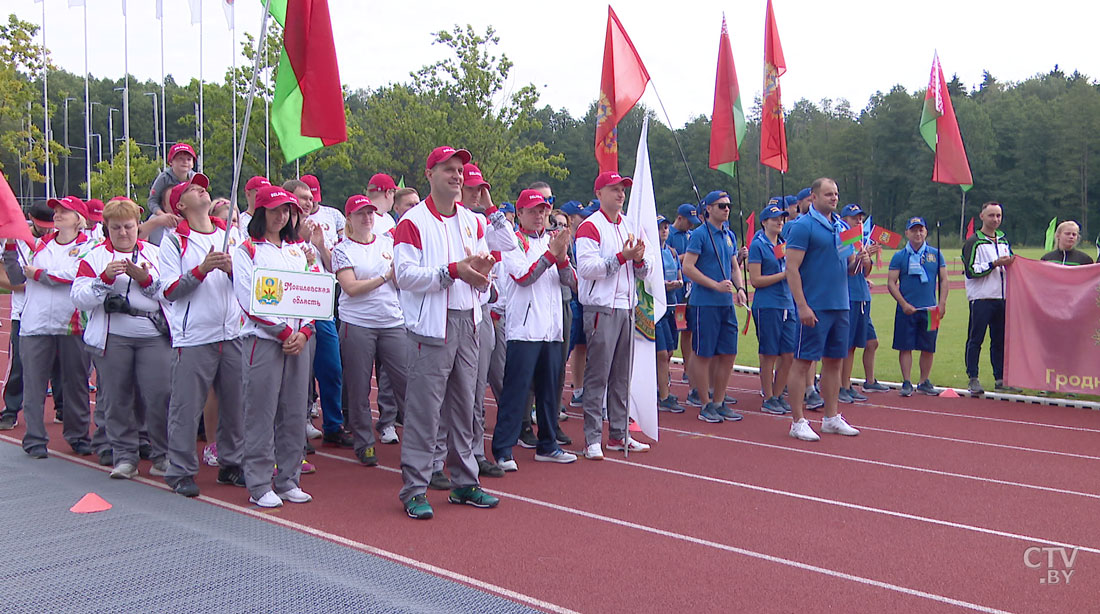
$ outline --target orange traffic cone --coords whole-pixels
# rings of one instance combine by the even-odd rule
[[[960,395],[952,388],[945,388],[939,396],[942,398],[960,398]]]
[[[111,509],[112,505],[101,497],[94,493],[88,493],[79,500],[75,505],[70,508],[70,511],[76,513],[91,513],[105,511]]]

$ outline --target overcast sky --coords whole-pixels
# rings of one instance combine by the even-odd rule
[[[933,0],[899,3],[864,0],[776,0],[775,13],[788,68],[780,83],[787,106],[799,99],[847,98],[855,110],[863,109],[870,95],[900,83],[912,92],[926,86],[933,53],[938,50],[946,75],[956,74],[970,87],[980,82],[983,69],[1002,81],[1018,81],[1058,65],[1069,74],[1073,69],[1100,79],[1100,56],[1094,31],[1100,20],[1100,3],[1070,0],[1050,3],[972,0]],[[409,72],[448,55],[444,48],[431,44],[433,31],[468,23],[480,30],[491,24],[501,36],[499,49],[514,62],[510,88],[532,83],[540,88],[541,102],[581,116],[598,93],[607,10],[605,3],[577,0],[531,3],[490,0],[468,2],[329,0],[342,82],[352,88],[373,87],[407,80]],[[762,87],[765,0],[733,3],[714,0],[634,1],[613,5],[654,80],[642,101],[659,110],[653,87],[659,92],[675,126],[697,115],[710,115],[722,12],[726,12],[745,111]],[[123,72],[121,0],[88,0],[88,67],[93,76],[120,76]],[[164,0],[165,70],[180,82],[199,75],[199,25],[192,25],[188,0]],[[46,42],[56,64],[79,75],[84,70],[83,9],[67,7],[67,0],[46,0]],[[161,79],[160,29],[153,0],[129,0],[129,71],[139,78]],[[219,0],[202,0],[204,79],[221,81],[231,59],[232,40]],[[237,31],[259,32],[263,0],[236,0]],[[4,11],[40,25],[43,5],[30,0],[4,0]]]

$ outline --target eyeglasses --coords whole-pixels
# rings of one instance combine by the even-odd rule
[[[727,210],[731,208],[731,204],[729,203],[716,203],[714,206]]]

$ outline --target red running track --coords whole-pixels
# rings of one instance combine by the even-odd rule
[[[485,510],[447,505],[445,493],[428,491],[438,516],[424,523],[407,519],[397,498],[400,446],[379,446],[380,468],[362,468],[349,451],[325,446],[311,458],[319,473],[303,477],[303,487],[315,496],[314,503],[261,512],[248,504],[244,490],[215,484],[216,469],[203,467],[198,478],[204,504],[220,505],[457,580],[550,611],[613,612],[793,612],[1097,612],[1100,589],[1100,414],[1087,410],[1017,404],[978,399],[900,398],[894,393],[872,395],[870,402],[842,407],[847,419],[864,432],[857,438],[826,436],[818,443],[797,442],[786,435],[789,419],[760,414],[756,377],[735,374],[729,387],[745,417],[743,422],[712,425],[696,421],[695,412],[661,416],[661,439],[650,452],[562,466],[534,462],[532,451],[515,449],[520,471],[482,484],[503,499],[499,509]],[[92,460],[72,458],[57,425],[50,425],[53,454],[94,466]],[[573,410],[562,428],[581,445],[579,410]],[[17,445],[22,427],[0,436]],[[155,479],[135,482],[134,487],[165,486]],[[1053,549],[1054,566],[1037,547]],[[490,393],[488,409],[490,425],[496,410]],[[675,383],[672,390],[684,399],[686,387]],[[1048,573],[1060,573],[1058,584],[1047,583]],[[1060,553],[1076,557],[1068,569]],[[0,343],[6,346],[7,322]]]

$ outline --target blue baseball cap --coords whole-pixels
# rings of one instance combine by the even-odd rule
[[[658,215],[657,217],[657,221],[658,225],[662,224],[663,223],[669,223],[669,220],[663,215]]]
[[[924,218],[919,216],[917,216],[909,219],[906,225],[906,230],[910,229],[915,226],[921,226],[927,228]]]
[[[761,211],[759,218],[762,221],[778,217],[787,217],[790,215],[786,210],[775,204],[770,204]]]
[[[730,198],[727,192],[719,190],[714,190],[706,195],[703,199],[702,203],[705,207],[713,204],[722,198]]]
[[[788,208],[796,206],[799,201],[796,195],[789,195],[784,197],[785,205]]]
[[[785,197],[781,196],[774,196],[769,199],[764,207],[775,205],[779,207],[785,207]]]
[[[512,203],[508,202],[503,202],[499,208],[500,211],[506,213],[516,213],[515,207]]]
[[[561,206],[560,210],[567,215],[584,215],[584,210],[580,202],[575,200],[570,200]]]
[[[809,197],[812,192],[811,188],[807,187],[799,191],[796,196],[797,200],[801,201]]]
[[[587,217],[595,213],[600,210],[600,201],[597,199],[591,201],[582,211],[582,215]]]
[[[845,206],[842,210],[840,216],[843,217],[852,217],[857,215],[861,215],[865,214],[865,213],[858,204],[852,203]]]
[[[694,220],[698,220],[698,213],[697,208],[695,205],[688,203],[684,203],[677,208],[677,215]]]

